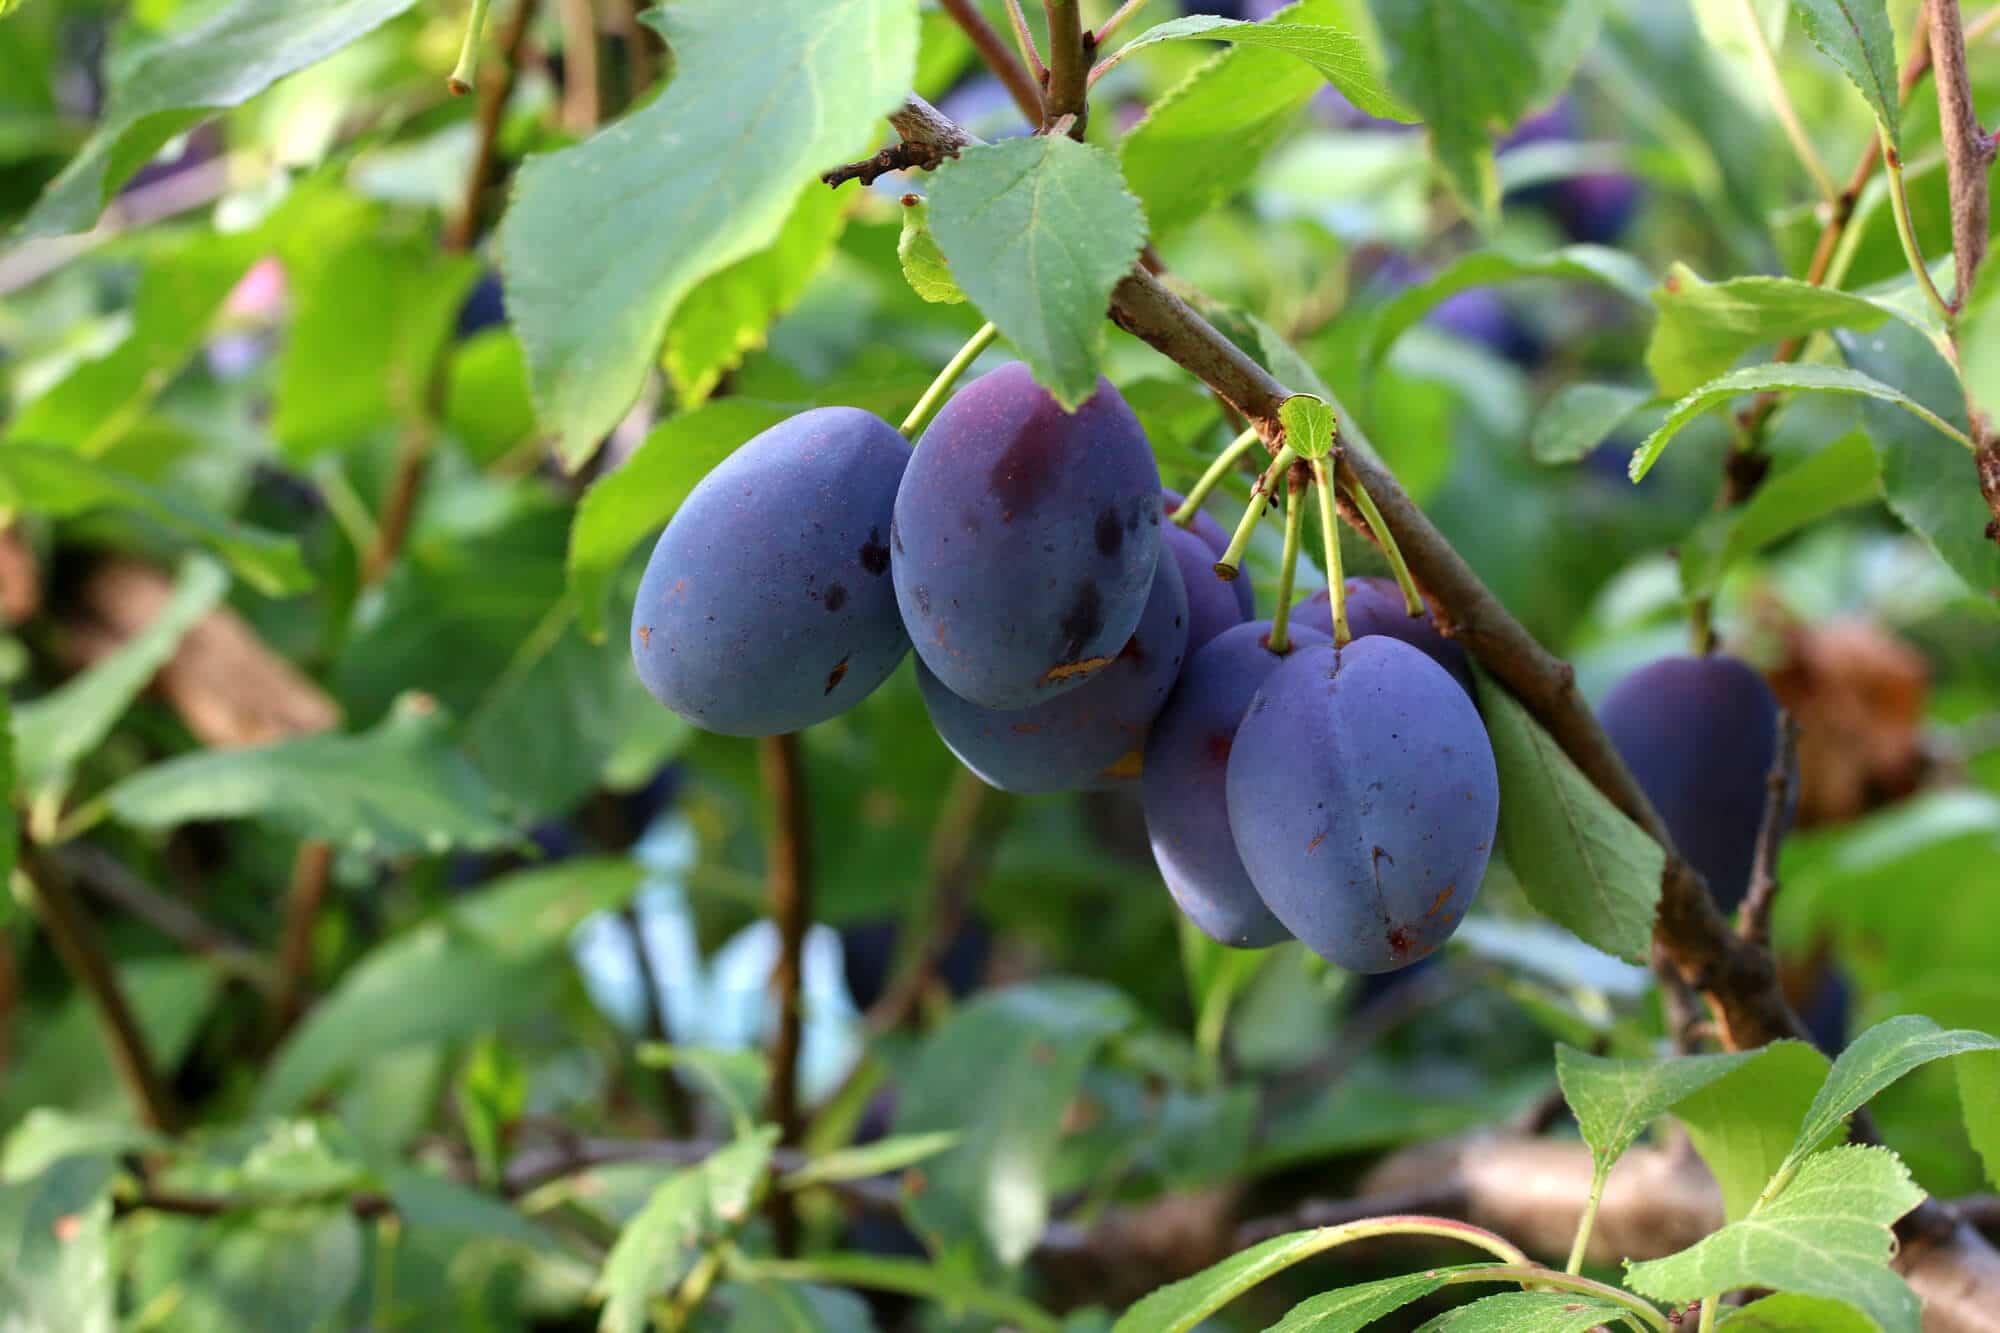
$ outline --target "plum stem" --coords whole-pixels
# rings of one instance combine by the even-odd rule
[[[1886,130],[1878,130],[1883,142],[1883,155],[1890,202],[1898,236],[1910,268],[1926,298],[1942,319],[1947,330],[1953,327],[1955,311],[1936,286],[1923,256],[1910,214],[1907,190],[1900,153],[1888,142]]]
[[[1340,531],[1334,504],[1334,480],[1324,458],[1313,461],[1322,537],[1330,607],[1336,648],[1345,646],[1352,638],[1347,618],[1343,568],[1340,546]],[[1378,528],[1377,532],[1385,532],[1387,528]]]
[[[473,0],[472,6],[457,62],[447,81],[449,91],[456,96],[469,95],[476,83],[478,64],[478,51],[491,0]]]
[[[910,411],[899,428],[899,432],[907,439],[913,440],[939,407],[963,373],[994,340],[998,332],[994,323],[988,322],[975,332],[943,368]]]
[[[1407,612],[1412,618],[1423,615],[1426,609],[1421,593],[1394,536],[1370,493],[1357,476],[1349,475],[1346,486],[1347,492],[1378,542],[1397,584],[1403,595]]]
[[[1172,521],[1183,527],[1189,527],[1198,513],[1200,506],[1245,455],[1262,440],[1256,429],[1252,428],[1244,431],[1223,450],[1184,497],[1180,506],[1171,517]]]
[[[1232,581],[1238,576],[1239,568],[1252,535],[1281,478],[1293,462],[1297,461],[1297,454],[1288,446],[1284,446],[1253,487],[1250,500],[1227,548],[1214,566],[1217,576],[1225,581]]]
[[[1302,486],[1297,478],[1288,474],[1284,538],[1276,600],[1267,645],[1273,653],[1282,655],[1289,650],[1288,626],[1305,509],[1301,499]]]

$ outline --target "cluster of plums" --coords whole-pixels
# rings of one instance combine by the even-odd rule
[[[1249,582],[1216,575],[1226,536],[1206,515],[1187,528],[1164,521],[1181,501],[1162,487],[1147,438],[1132,411],[1109,383],[1068,414],[1015,363],[968,383],[942,408],[914,451],[879,417],[842,406],[802,412],[743,445],[696,486],[658,542],[633,610],[632,647],[640,675],[659,700],[700,727],[736,736],[790,732],[837,715],[869,695],[915,646],[919,686],[938,734],[967,767],[994,786],[1025,793],[1129,785],[1141,791],[1153,849],[1176,903],[1201,930],[1229,945],[1260,948],[1294,936],[1337,965],[1360,972],[1392,971],[1432,953],[1461,921],[1486,869],[1499,811],[1496,768],[1462,652],[1378,580],[1347,584],[1352,642],[1337,649],[1325,593],[1298,606],[1283,653],[1271,650],[1269,621],[1256,621]]]

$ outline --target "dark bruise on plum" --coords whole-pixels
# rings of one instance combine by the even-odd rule
[[[1080,686],[1020,710],[987,710],[952,693],[919,659],[918,682],[933,725],[952,752],[981,779],[998,788],[1025,794],[1125,785],[1137,777],[1148,729],[1171,693],[1187,654],[1187,601],[1177,563],[1162,558],[1138,626],[1107,667]]]
[[[1605,731],[1666,825],[1678,851],[1704,879],[1723,911],[1734,911],[1747,892],[1777,739],[1777,701],[1762,677],[1742,661],[1722,654],[1698,658],[1679,656],[1659,660],[1630,673],[1607,693],[1598,712]]]
[[[1230,534],[1218,520],[1205,511],[1198,511],[1185,530],[1199,538],[1205,547],[1213,552],[1207,576],[1231,591],[1240,606],[1240,621],[1254,620],[1257,615],[1253,582],[1249,577],[1242,577],[1226,581],[1214,573],[1213,563],[1225,554],[1230,542]],[[1163,515],[1172,519],[1184,502],[1184,496],[1170,489],[1162,489]],[[1194,588],[1190,586],[1190,597],[1194,597]]]
[[[1189,612],[1189,657],[1226,630],[1243,623],[1244,615],[1233,585],[1216,577],[1213,570],[1214,558],[1206,543],[1197,534],[1169,525],[1164,531],[1163,560],[1169,557],[1178,566],[1186,589]],[[1247,584],[1249,580],[1240,578],[1237,583]]]
[[[1356,577],[1345,580],[1347,616],[1352,639],[1378,635],[1398,639],[1425,653],[1457,679],[1470,698],[1476,699],[1476,688],[1468,656],[1461,645],[1441,634],[1428,611],[1412,618],[1399,587],[1392,579],[1379,577]],[[1294,611],[1294,623],[1311,627],[1330,638],[1333,633],[1330,597],[1324,589],[1299,602]]]
[[[1157,865],[1176,904],[1195,926],[1222,945],[1261,949],[1292,937],[1262,902],[1243,865],[1229,824],[1226,796],[1228,763],[1236,732],[1254,695],[1267,677],[1286,659],[1268,649],[1269,621],[1237,624],[1191,654],[1165,709],[1155,721],[1146,746],[1141,784],[1148,835]],[[1330,641],[1311,630],[1293,631],[1291,651]]]
[[[1134,414],[1107,381],[1073,414],[1068,414],[1015,362],[976,379],[953,395],[922,437],[895,501],[891,570],[899,605],[921,661],[950,692],[989,709],[1019,709],[1080,686],[1110,665],[1139,622],[1161,548],[1159,482],[1149,445]]]
[[[1499,795],[1494,755],[1478,713],[1458,683],[1428,656],[1398,639],[1375,635],[1336,649],[1330,644],[1302,648],[1270,674],[1252,702],[1232,745],[1227,778],[1229,821],[1247,872],[1271,913],[1313,951],[1340,967],[1367,974],[1399,970],[1436,951],[1460,924],[1484,876],[1497,826]]]
[[[896,603],[887,544],[896,492],[911,454],[899,434],[872,413],[830,406],[793,416],[738,448],[695,487],[661,536],[647,567],[633,611],[631,645],[639,675],[650,691],[675,712],[707,730],[730,735],[766,735],[794,731],[837,715],[865,698],[894,670],[909,644]]]

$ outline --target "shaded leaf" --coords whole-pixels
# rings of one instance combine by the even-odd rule
[[[1561,1044],[1556,1051],[1556,1069],[1560,1086],[1600,1172],[1606,1172],[1652,1122],[1686,1098],[1758,1058],[1760,1052],[1743,1052],[1656,1060],[1603,1058]]]
[[[1806,1153],[1840,1125],[1845,1118],[1908,1073],[1933,1061],[1973,1052],[2000,1052],[2000,1037],[1968,1029],[1944,1030],[1928,1017],[1911,1014],[1892,1018],[1857,1036],[1835,1062],[1826,1081],[1812,1103],[1794,1141],[1793,1155]],[[1978,1106],[1967,1104],[1968,1122],[1983,1121],[1983,1132],[1975,1136],[1990,1144],[2000,1128],[2000,1105],[1989,1103]]]
[[[1642,443],[1631,459],[1629,473],[1634,482],[1644,477],[1679,430],[1700,415],[1739,396],[1760,392],[1817,391],[1865,397],[1896,405],[1951,438],[1956,428],[1901,390],[1853,369],[1817,364],[1775,363],[1738,369],[1708,382],[1674,403],[1662,425]],[[1937,442],[1941,448],[1951,444],[1949,440]]]
[[[1434,1317],[1421,1326],[1417,1333],[1587,1333],[1602,1326],[1617,1324],[1632,1313],[1627,1307],[1574,1292],[1554,1291],[1516,1291],[1489,1296]]]
[[[1831,1068],[1828,1058],[1803,1041],[1778,1041],[1759,1049],[1748,1063],[1682,1100],[1673,1110],[1721,1189],[1726,1217],[1733,1220],[1744,1217],[1791,1150],[1801,1119]]]
[[[258,1114],[275,1115],[289,1113],[343,1074],[392,1049],[478,1035],[517,1017],[545,1012],[554,989],[568,973],[568,933],[591,913],[620,907],[637,888],[642,871],[634,862],[608,859],[571,861],[555,867],[520,872],[495,881],[436,919],[381,943],[350,969],[286,1041],[265,1075],[256,1100]]]
[[[195,541],[224,558],[238,574],[260,591],[275,597],[309,588],[313,580],[293,539],[238,523],[184,502],[180,497],[142,483],[72,451],[27,444],[0,446],[0,506],[33,511],[58,519],[106,509],[132,512]]]
[[[1743,1333],[1875,1333],[1875,1322],[1846,1304],[1837,1301],[1794,1293],[1778,1293],[1754,1302],[1724,1315],[1719,1326]]]
[[[1710,595],[1733,564],[1796,531],[1843,508],[1878,498],[1882,489],[1876,448],[1857,430],[1829,444],[1795,466],[1764,481],[1748,503],[1709,515],[1682,543],[1679,556],[1683,595],[1692,598]]]
[[[1257,23],[1196,14],[1153,25],[1120,49],[1119,54],[1169,40],[1194,39],[1217,40],[1283,52],[1305,62],[1332,84],[1351,104],[1371,116],[1402,121],[1415,121],[1415,115],[1396,101],[1382,86],[1365,43],[1358,36],[1332,25],[1275,21]]]
[[[104,796],[116,817],[142,827],[162,829],[197,821],[255,817],[355,850],[388,855],[416,852],[440,853],[453,847],[488,848],[515,841],[515,831],[494,815],[494,796],[474,768],[450,743],[448,723],[434,709],[413,699],[372,731],[359,735],[318,735],[236,750],[196,752],[156,764],[114,785]]]
[[[959,1135],[951,1132],[934,1133],[891,1137],[821,1155],[786,1174],[782,1183],[788,1188],[795,1189],[817,1184],[852,1180],[893,1173],[945,1151],[956,1144]]]
[[[15,708],[13,732],[19,784],[33,792],[66,781],[73,764],[98,746],[141,691],[173,655],[185,634],[220,602],[229,582],[222,568],[211,560],[195,556],[182,564],[172,597],[147,626],[97,663],[49,693]]]
[[[908,285],[927,303],[958,304],[967,300],[951,274],[950,266],[929,229],[929,202],[921,196],[912,194],[904,197],[901,229],[897,247],[899,261]]]
[[[241,105],[285,76],[325,58],[410,8],[413,0],[226,0],[221,4],[194,7],[181,27],[135,47],[125,58],[111,61],[109,97],[91,138],[47,189],[22,227],[30,236],[82,231],[92,225],[113,193],[176,135],[205,120],[211,112]]]
[[[702,1243],[745,1221],[756,1188],[763,1176],[779,1134],[775,1127],[763,1127],[732,1142],[701,1163],[676,1172],[657,1188],[643,1209],[624,1228],[605,1261],[596,1289],[605,1304],[599,1327],[604,1333],[641,1333],[649,1324],[648,1306],[652,1297],[678,1283],[693,1263]]]
[[[1658,844],[1608,802],[1512,694],[1481,671],[1479,675],[1480,704],[1493,745],[1502,795],[1498,837],[1506,859],[1536,909],[1598,948],[1634,961],[1647,956],[1666,859]]]
[[[0,1186],[0,1326],[13,1333],[112,1333],[117,1280],[110,1253],[112,1159],[106,1155],[61,1159],[34,1177]]]
[[[991,992],[971,1001],[928,1039],[900,1093],[895,1122],[898,1135],[957,1131],[960,1141],[926,1168],[927,1188],[911,1202],[910,1214],[919,1227],[947,1244],[976,1238],[1002,1265],[1018,1264],[1041,1238],[1049,1217],[1050,1171],[1068,1107],[1103,1042],[1137,1018],[1128,999],[1109,988],[1081,981],[1052,979]]]
[[[1137,201],[1125,188],[1115,156],[1060,135],[1025,137],[968,148],[938,169],[929,194],[931,231],[961,290],[1017,349],[1040,383],[1072,411],[1096,391],[1111,290],[1131,268],[1145,238],[1145,221]]]
[[[1576,463],[1602,444],[1652,397],[1647,392],[1615,385],[1595,383],[1575,383],[1561,388],[1536,418],[1529,441],[1530,455],[1538,462],[1550,464]]]
[[[579,465],[635,399],[673,315],[696,283],[774,243],[800,190],[828,165],[858,155],[911,86],[918,34],[915,0],[683,0],[645,15],[674,51],[675,78],[656,99],[577,146],[525,162],[498,238],[510,314],[523,343],[542,420],[559,435],[559,454],[572,467]]]
[[[1279,419],[1285,430],[1285,442],[1302,458],[1313,460],[1325,457],[1333,445],[1337,424],[1334,411],[1327,403],[1310,394],[1296,394],[1284,400],[1279,409]]]
[[[580,625],[593,639],[604,636],[604,604],[611,579],[639,540],[663,527],[701,478],[744,442],[791,415],[788,407],[732,397],[671,418],[657,426],[621,467],[592,484],[577,507],[570,531],[567,560],[569,587]]]
[[[1360,1333],[1378,1320],[1442,1288],[1452,1269],[1435,1269],[1379,1280],[1320,1294],[1293,1307],[1282,1320],[1268,1328],[1264,1333]]]
[[[1663,396],[1679,397],[1729,370],[1740,356],[1756,346],[1837,327],[1870,330],[1887,318],[1889,312],[1862,296],[1789,278],[1752,275],[1711,283],[1677,262],[1652,296],[1659,312],[1646,360]]]
[[[1650,302],[1651,277],[1639,261],[1619,251],[1596,245],[1571,245],[1540,256],[1525,258],[1487,250],[1464,256],[1432,276],[1403,290],[1378,311],[1368,339],[1365,356],[1369,364],[1378,363],[1397,339],[1448,298],[1471,288],[1535,278],[1573,279],[1601,284],[1639,304]]]

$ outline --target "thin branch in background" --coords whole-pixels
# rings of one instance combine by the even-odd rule
[[[1064,117],[1074,117],[1067,130],[1072,138],[1082,139],[1088,114],[1088,83],[1094,50],[1089,34],[1082,24],[1079,0],[1045,0],[1049,68],[1041,127],[1045,133],[1053,133]]]
[[[778,1021],[770,1058],[769,1118],[778,1125],[782,1144],[797,1144],[804,1126],[797,1079],[802,1035],[802,975],[804,942],[812,914],[810,871],[810,819],[799,739],[794,733],[764,738],[760,743],[760,759],[772,820],[767,857],[770,909],[780,935],[780,951],[772,982],[778,1009]],[[771,1215],[780,1254],[796,1254],[799,1239],[797,1218],[789,1197],[782,1191],[771,1192]]]
[[[1137,15],[1147,4],[1149,0],[1126,0],[1115,12],[1100,25],[1094,36],[1093,45],[1100,49],[1123,25]]]
[[[307,840],[301,844],[295,857],[278,954],[278,985],[272,1001],[272,1045],[283,1037],[302,1012],[310,985],[313,936],[328,890],[333,857],[331,845],[321,840]]]
[[[925,916],[907,923],[905,934],[922,933],[913,948],[906,939],[902,967],[864,1017],[868,1031],[878,1035],[899,1029],[915,1018],[935,981],[940,963],[958,934],[991,851],[1014,811],[1013,801],[963,769],[955,779],[934,830],[927,858],[928,871]]]
[[[636,906],[628,906],[621,914],[632,947],[644,999],[643,1018],[648,1040],[666,1045],[671,1039],[665,1020],[664,998],[645,938],[641,916]],[[694,1129],[693,1110],[687,1093],[672,1068],[664,1066],[657,1070],[657,1088],[663,1114],[670,1132],[683,1137]]]
[[[1906,183],[1900,154],[1894,147],[1884,144],[1883,155],[1892,213],[1900,243],[1916,283],[1948,329],[1955,313],[1951,304],[1943,296],[1932,277],[1911,217]]]
[[[1676,1055],[1687,1055],[1697,1050],[1705,1036],[1712,1035],[1712,1026],[1707,1022],[1698,992],[1685,978],[1656,940],[1651,950],[1651,965],[1660,983],[1663,1024],[1669,1042]]]
[[[87,995],[97,1016],[116,1074],[141,1123],[160,1132],[173,1133],[179,1125],[178,1113],[117,975],[96,934],[94,925],[60,867],[31,851],[24,855],[37,915],[68,972]]]
[[[1823,200],[1830,208],[1837,207],[1839,195],[1784,85],[1777,60],[1752,0],[1738,0],[1739,17],[1745,30],[1758,74],[1765,86],[1769,101],[1797,157]]]
[[[4,927],[0,927],[0,1086],[3,1086],[12,1064],[13,1035],[14,1023],[20,1000],[20,979],[14,952],[15,942],[14,935]]]
[[[208,1219],[263,1210],[277,1210],[309,1203],[343,1202],[356,1218],[366,1221],[395,1214],[394,1202],[387,1196],[373,1191],[362,1191],[336,1198],[272,1198],[259,1195],[242,1196],[201,1194],[146,1188],[132,1195],[114,1198],[114,1210],[121,1215],[144,1211],[194,1218]]]
[[[441,245],[449,254],[469,252],[478,233],[482,199],[495,168],[499,130],[518,78],[518,69],[526,39],[537,9],[538,0],[519,0],[502,37],[496,66],[482,78],[476,115],[476,146],[458,208],[446,227]]]
[[[1779,711],[1776,750],[1766,782],[1765,802],[1761,817],[1748,890],[1739,915],[1739,934],[1748,942],[1768,948],[1772,913],[1780,886],[1776,867],[1785,833],[1789,806],[1797,777],[1798,724],[1789,712]]]
[[[72,842],[51,850],[48,855],[79,887],[135,918],[186,949],[214,961],[222,970],[251,984],[268,995],[277,993],[278,973],[265,958],[237,937],[205,920],[191,908],[150,885],[110,854],[88,843]]]
[[[650,5],[644,0],[610,0],[613,21],[624,48],[626,63],[626,106],[636,103],[658,78],[657,35],[646,25],[638,21],[639,14]]]
[[[1979,125],[1966,61],[1966,40],[1958,0],[1930,0],[1930,48],[1938,98],[1941,133],[1947,157],[1954,252],[1957,270],[1956,293],[1950,307],[1954,313],[1962,308],[1974,284],[1988,242],[1989,204],[1988,172],[1995,156],[1995,142]]]
[[[1007,8],[1017,47],[1031,74],[1038,84],[1046,86],[1048,72],[1027,19],[1021,0],[1006,0]]]
[[[1039,83],[1008,47],[1005,41],[981,13],[976,0],[940,0],[940,5],[970,40],[982,60],[1007,89],[1020,111],[1030,124],[1039,126],[1044,120],[1043,100]]]
[[[563,90],[560,118],[563,128],[582,136],[595,130],[602,119],[599,43],[593,0],[555,0],[562,36]]]

